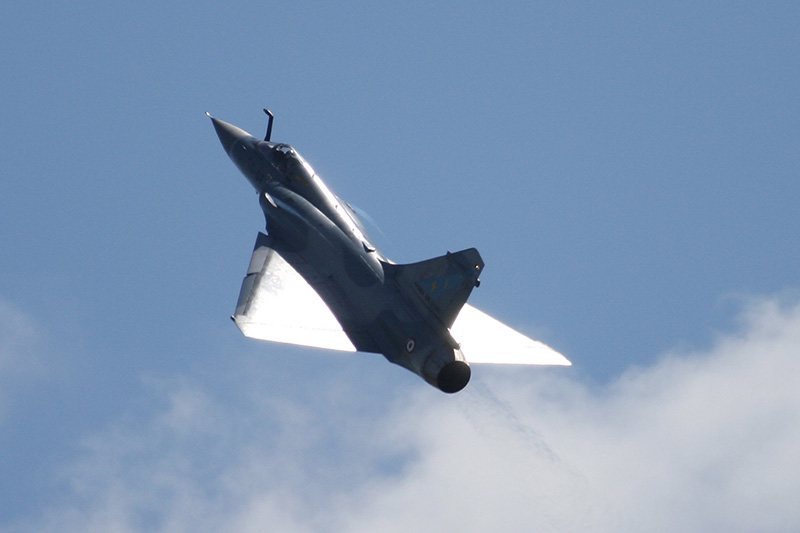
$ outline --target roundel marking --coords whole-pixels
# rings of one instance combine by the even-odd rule
[[[405,348],[408,353],[411,353],[415,350],[416,346],[416,340],[413,338],[409,338],[406,343],[406,344]]]

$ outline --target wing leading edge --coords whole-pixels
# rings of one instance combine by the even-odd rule
[[[245,336],[262,340],[352,352],[356,349],[331,311],[312,287],[281,255],[273,246],[273,238],[259,232],[247,274],[243,282],[233,320]]]

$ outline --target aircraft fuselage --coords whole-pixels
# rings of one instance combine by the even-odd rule
[[[456,392],[466,386],[470,376],[470,369],[448,329],[453,321],[442,318],[429,294],[436,294],[435,282],[432,292],[406,280],[399,265],[394,265],[383,256],[369,239],[353,210],[331,192],[309,164],[290,145],[263,141],[228,123],[212,118],[220,140],[228,155],[257,191],[260,205],[265,215],[268,233],[285,248],[282,253],[290,264],[316,291],[333,313],[357,350],[381,353],[390,361],[411,370],[445,392]],[[477,251],[471,249],[457,254],[448,254],[447,261],[455,263],[467,273],[454,281],[469,286],[458,308],[463,305],[483,266]]]

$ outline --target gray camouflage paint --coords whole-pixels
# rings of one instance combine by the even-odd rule
[[[354,211],[331,192],[307,162],[290,145],[259,140],[240,128],[210,117],[225,151],[259,194],[259,203],[265,215],[271,246],[311,285],[330,309],[357,350],[382,354],[391,362],[410,370],[444,392],[456,392],[467,386],[471,371],[449,329],[474,287],[484,264],[477,250],[469,249],[413,264],[399,265],[390,262],[369,240]]]

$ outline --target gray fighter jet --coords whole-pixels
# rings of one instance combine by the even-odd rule
[[[570,365],[569,361],[551,348],[516,331],[465,303],[474,287],[478,286],[484,264],[477,250],[473,248],[410,264],[394,264],[374,246],[352,208],[332,193],[301,155],[288,144],[271,142],[273,115],[265,109],[269,118],[265,141],[256,138],[242,129],[210,116],[225,152],[257,191],[268,234],[259,233],[232,319],[246,337],[337,350],[371,352],[384,355],[386,359],[413,372],[446,393],[462,391],[471,377],[470,363]]]

